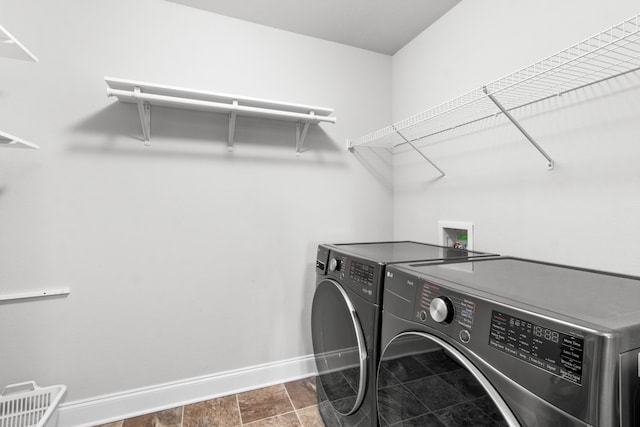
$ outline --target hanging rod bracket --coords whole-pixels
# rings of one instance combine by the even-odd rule
[[[312,111],[308,112],[312,117],[312,119],[301,122],[296,122],[296,156],[300,157],[302,149],[311,121],[315,117],[315,113]]]
[[[523,127],[520,124],[509,112],[488,90],[486,86],[482,88],[484,92],[488,97],[498,108],[512,123],[539,152],[547,161],[547,169],[552,170],[554,167],[554,161]]]
[[[227,150],[232,153],[233,150],[234,138],[235,134],[236,118],[237,114],[235,110],[233,110],[228,113],[229,118],[228,141],[228,145]],[[234,100],[232,104],[234,108],[238,106],[238,101]]]
[[[150,126],[151,106],[149,102],[138,98],[137,97],[136,101],[140,118],[143,135],[144,143],[146,146],[150,146]],[[142,93],[139,87],[134,87],[134,98]]]

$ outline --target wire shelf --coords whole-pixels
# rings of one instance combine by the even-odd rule
[[[356,139],[348,140],[347,145],[350,150],[359,147],[383,147],[389,149],[408,143],[415,148],[411,143],[492,117],[505,111],[510,112],[534,103],[635,71],[640,69],[640,14],[549,57],[454,99]]]

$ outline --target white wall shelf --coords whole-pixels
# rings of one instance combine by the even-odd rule
[[[347,149],[352,150],[362,147],[391,149],[407,144],[433,165],[444,176],[444,172],[435,166],[414,143],[430,137],[498,115],[503,115],[517,127],[546,160],[548,169],[553,169],[554,161],[518,122],[511,113],[525,106],[635,71],[640,70],[640,14],[629,19],[545,59],[461,96],[359,138],[347,141]]]
[[[14,59],[24,60],[38,62],[37,58],[2,26],[0,24],[0,57],[4,57]],[[0,131],[0,147],[23,148],[27,148],[38,149],[39,147],[35,144],[31,143],[2,131]]]
[[[65,296],[70,294],[70,288],[63,288],[61,289],[52,289],[36,291],[31,291],[18,293],[6,294],[0,294],[0,302],[5,301],[11,301],[28,299],[48,297],[59,296]]]
[[[10,58],[38,62],[37,58],[2,26],[0,26],[0,56]]]
[[[145,146],[150,144],[151,106],[157,106],[204,111],[227,114],[229,119],[228,144],[228,150],[232,152],[233,148],[237,116],[245,116],[265,118],[284,121],[289,121],[295,123],[296,139],[296,154],[300,155],[309,126],[323,122],[335,123],[337,118],[329,116],[334,110],[327,108],[288,103],[234,95],[217,93],[115,78],[104,77],[108,86],[107,95],[116,97],[120,102],[137,103]]]
[[[22,139],[4,132],[0,130],[0,147],[17,148],[22,148],[39,149],[38,145],[26,141]]]

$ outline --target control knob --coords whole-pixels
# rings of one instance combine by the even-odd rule
[[[449,298],[443,296],[441,297],[436,297],[431,301],[429,310],[431,318],[435,321],[439,323],[445,324],[449,324],[453,319],[455,312],[453,304]]]
[[[331,258],[329,261],[329,270],[333,272],[334,271],[339,271],[341,266],[341,262],[339,259],[335,258]]]

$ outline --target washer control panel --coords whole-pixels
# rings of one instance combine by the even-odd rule
[[[419,297],[416,304],[418,313],[417,316],[423,323],[426,316],[420,313],[429,313],[429,317],[434,321],[440,324],[447,325],[454,322],[463,328],[471,329],[473,325],[476,303],[469,297],[448,290],[444,290],[438,285],[422,280],[419,284],[417,291]]]
[[[467,344],[472,341],[474,323],[477,304],[472,297],[447,289],[433,283],[402,272],[395,271],[387,268],[383,301],[383,309],[396,316],[438,329],[455,339],[463,344]]]
[[[448,336],[481,357],[501,366],[515,377],[542,370],[551,377],[559,378],[579,388],[585,384],[585,377],[588,373],[589,335],[579,329],[542,317],[520,311],[512,306],[506,306],[486,297],[460,291],[458,287],[442,285],[431,279],[399,270],[392,266],[387,269],[384,288],[383,307],[384,312],[419,324],[427,330],[435,330]],[[523,363],[529,366],[524,368]]]

